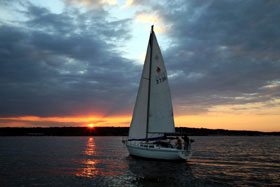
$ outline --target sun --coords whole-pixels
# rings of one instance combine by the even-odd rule
[[[88,124],[89,129],[90,128],[94,128],[94,126],[91,122],[91,124]]]

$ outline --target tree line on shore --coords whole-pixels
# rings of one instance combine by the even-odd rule
[[[0,136],[128,136],[129,127],[96,127],[92,128],[84,127],[50,127],[46,128],[38,127],[31,128],[17,127],[5,127],[0,129]],[[190,136],[261,136],[270,135],[279,136],[280,132],[270,132],[250,131],[215,129],[197,128],[177,127],[176,132]]]

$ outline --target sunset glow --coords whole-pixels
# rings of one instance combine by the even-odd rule
[[[244,130],[253,130],[269,132],[272,131],[280,131],[279,123],[280,115],[276,112],[280,110],[280,107],[273,109],[268,110],[272,115],[261,115],[260,111],[253,113],[241,113],[233,112],[230,108],[225,106],[219,108],[216,108],[213,112],[209,112],[204,114],[194,115],[181,115],[175,113],[174,119],[176,128],[177,127],[204,128],[219,129]],[[123,116],[101,117],[95,116],[97,117],[88,116],[90,117],[52,117],[42,118],[34,116],[27,116],[23,117],[18,117],[0,118],[0,127],[35,127],[42,126],[40,127],[64,126],[86,126],[90,128],[99,127],[109,127],[113,126],[118,127],[128,127],[130,124],[131,116]],[[175,109],[176,112],[176,106]]]
[[[92,124],[88,124],[89,129],[90,128],[93,128],[95,126]]]
[[[40,126],[42,127],[47,126],[45,127],[58,126],[76,126],[80,127],[85,126],[89,127],[93,125],[93,127],[109,127],[114,126],[118,127],[129,126],[131,118],[130,116],[113,116],[109,117],[95,116],[84,116],[62,117],[47,117],[27,116],[24,116],[20,117],[12,117],[0,118],[0,126],[3,127],[36,127]]]

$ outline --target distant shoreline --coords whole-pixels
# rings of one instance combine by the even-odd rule
[[[84,127],[34,127],[30,128],[22,127],[0,127],[0,136],[128,136],[129,127],[96,127],[92,128]],[[216,129],[194,128],[181,127],[177,127],[175,132],[180,132],[189,136],[280,136],[280,132],[270,132],[250,131],[232,130]]]

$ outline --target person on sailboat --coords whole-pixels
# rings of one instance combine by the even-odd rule
[[[183,141],[181,137],[177,137],[176,140],[177,138],[176,146],[178,149],[182,149],[182,147]]]
[[[184,139],[184,149],[187,150],[188,150],[190,141],[188,137],[188,136],[185,135],[183,139]]]

